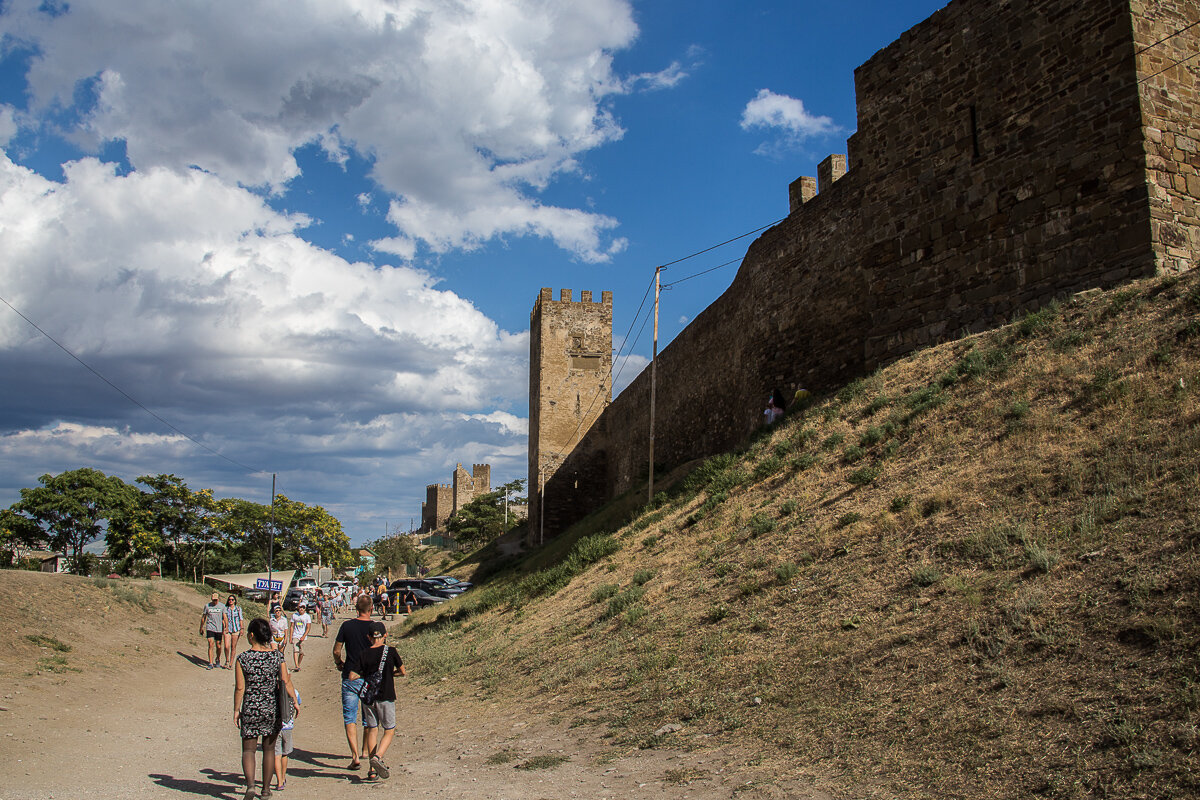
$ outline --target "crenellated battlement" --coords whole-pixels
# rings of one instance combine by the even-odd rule
[[[573,289],[560,289],[558,301],[554,301],[552,288],[542,287],[534,307],[542,303],[569,303],[603,305],[611,306],[613,298],[612,291],[605,290],[601,292],[601,299],[597,304],[593,299],[593,292],[589,290],[581,290],[579,301],[573,301]]]

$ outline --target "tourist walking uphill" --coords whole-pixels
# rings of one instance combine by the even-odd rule
[[[278,692],[281,684],[292,704],[295,714],[299,712],[299,700],[287,669],[283,652],[270,648],[271,636],[270,626],[265,619],[256,618],[247,625],[247,640],[251,648],[237,656],[235,672],[234,723],[238,726],[242,744],[242,767],[245,784],[244,800],[252,800],[255,796],[256,753],[261,739],[263,755],[261,799],[269,798],[275,769],[275,744],[283,723],[281,710],[287,708],[286,703],[281,704]]]
[[[386,779],[391,775],[384,758],[393,739],[396,725],[394,675],[406,676],[406,672],[398,652],[386,645],[386,626],[380,622],[371,622],[371,647],[360,655],[358,669],[350,673],[352,679],[361,678],[364,682],[360,695],[364,733],[363,755],[369,755],[368,781],[377,777]]]
[[[225,609],[220,605],[218,593],[214,592],[211,596],[210,601],[202,610],[200,621],[200,635],[207,637],[208,649],[208,660],[207,669],[211,670],[215,666],[219,667],[226,623],[225,614]]]
[[[341,692],[343,719],[347,740],[351,753],[351,761],[347,769],[358,770],[361,766],[360,755],[366,748],[360,749],[357,733],[357,719],[360,699],[359,695],[364,681],[361,675],[361,656],[372,644],[371,634],[373,600],[369,594],[363,593],[356,600],[357,616],[342,623],[336,636],[333,651],[333,660],[342,673]]]
[[[227,669],[233,669],[233,659],[237,653],[237,645],[241,635],[244,617],[242,610],[237,604],[237,597],[231,594],[228,598],[224,612],[225,619],[224,646],[225,663]]]

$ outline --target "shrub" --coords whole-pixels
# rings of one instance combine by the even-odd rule
[[[1030,567],[1038,572],[1047,573],[1054,567],[1058,559],[1057,555],[1047,550],[1035,542],[1030,541],[1025,546],[1025,553]]]
[[[856,445],[850,445],[844,450],[842,458],[843,462],[848,464],[856,462],[860,460],[865,456],[866,452],[863,448]]]
[[[923,565],[913,571],[911,577],[913,584],[919,587],[926,587],[938,582],[942,577],[940,572],[934,567],[930,565]]]
[[[780,515],[784,516],[788,516],[794,513],[799,507],[799,502],[793,499],[790,499],[780,504],[779,511]]]
[[[899,513],[910,506],[911,502],[911,495],[898,495],[893,498],[889,506],[890,511],[894,513]]]
[[[798,574],[799,566],[795,563],[787,562],[777,566],[774,572],[779,583],[786,584],[790,582]]]
[[[805,453],[796,457],[791,460],[790,465],[795,471],[804,471],[810,468],[816,464],[817,458],[813,454]]]
[[[843,433],[839,432],[835,432],[826,437],[821,444],[821,448],[825,450],[833,450],[841,444],[845,437]]]
[[[760,536],[773,530],[776,526],[776,521],[768,516],[760,512],[752,516],[748,525],[753,536]]]
[[[718,622],[726,618],[729,614],[729,609],[727,605],[723,603],[718,603],[710,610],[707,616],[708,621],[713,623]]]
[[[864,448],[872,446],[882,441],[886,436],[885,430],[882,426],[871,425],[862,434],[859,439],[859,445]]]
[[[647,569],[642,569],[635,572],[631,579],[632,583],[636,585],[641,586],[645,584],[655,577],[654,571]]]
[[[838,517],[836,521],[836,526],[839,528],[844,528],[857,522],[862,519],[862,515],[856,512],[848,512]]]
[[[891,404],[892,400],[887,394],[880,394],[871,401],[864,409],[864,416],[871,416]]]
[[[871,484],[877,479],[881,472],[881,468],[877,465],[873,465],[860,468],[852,472],[847,478],[848,482],[855,485],[863,486]]]
[[[647,536],[642,539],[641,543],[644,548],[649,548],[654,546],[658,541],[659,537],[653,534]]]
[[[619,586],[616,584],[602,584],[593,590],[591,597],[592,603],[599,603],[610,599],[616,595],[619,591]]]
[[[753,479],[757,481],[762,480],[779,472],[783,465],[782,458],[773,455],[759,461],[754,470],[753,475]]]

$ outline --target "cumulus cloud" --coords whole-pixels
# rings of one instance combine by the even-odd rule
[[[36,52],[28,73],[31,119],[65,124],[76,141],[92,148],[120,139],[135,170],[168,169],[180,174],[195,166],[228,182],[283,193],[299,171],[294,151],[314,142],[339,163],[353,151],[372,162],[372,179],[394,200],[388,218],[398,229],[395,237],[380,239],[379,250],[410,259],[422,245],[440,251],[508,235],[547,237],[582,261],[605,261],[622,245],[611,236],[616,222],[603,214],[542,204],[536,195],[556,177],[577,170],[577,155],[623,136],[619,123],[604,109],[604,97],[625,91],[622,80],[613,74],[611,53],[628,46],[638,33],[627,0],[556,3],[521,0],[469,3],[440,0],[299,0],[285,4],[215,4],[192,0],[164,4],[156,0],[69,4],[50,14],[39,0],[9,0],[0,16],[0,35]],[[669,86],[683,77],[676,66],[644,81]]]
[[[14,116],[14,109],[10,106],[0,104],[0,146],[5,146],[17,132],[17,125]]]
[[[776,142],[764,144],[756,151],[766,155],[769,151],[794,147],[808,139],[834,134],[839,130],[830,117],[811,114],[804,106],[802,100],[779,94],[763,88],[744,108],[740,123],[742,130],[767,129],[775,132],[779,138]]]
[[[479,459],[506,458],[525,441],[519,418],[496,408],[523,408],[527,389],[527,333],[507,333],[462,297],[434,288],[435,280],[422,270],[348,262],[298,237],[308,218],[276,212],[260,196],[198,169],[179,171],[158,166],[120,176],[114,166],[89,158],[64,165],[64,182],[51,182],[1,156],[0,166],[0,276],[7,300],[74,354],[166,420],[236,463],[265,471],[287,470],[294,484],[306,485],[306,499],[362,515],[380,470],[401,476],[431,456],[449,462],[464,445]],[[87,464],[131,478],[148,472],[175,471],[196,476],[196,485],[247,491],[218,460],[152,418],[90,374],[16,314],[0,308],[0,374],[17,377],[0,383],[0,403],[6,418],[0,441],[0,470],[9,475],[29,469],[54,472]],[[469,427],[461,423],[463,415],[484,415]]]

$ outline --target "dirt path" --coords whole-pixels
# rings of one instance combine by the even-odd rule
[[[47,584],[44,578],[14,580],[10,571],[0,572],[0,606],[15,610],[17,619],[0,632],[0,798],[7,800],[58,798],[241,798],[240,744],[232,718],[233,673],[203,668],[207,658],[203,640],[193,634],[203,597],[183,587],[173,588],[175,609],[149,614],[108,602],[102,591],[84,583],[71,584],[70,601],[63,606],[46,598],[65,584]],[[432,687],[414,680],[400,683],[397,738],[388,756],[393,775],[388,781],[365,782],[365,770],[351,773],[340,713],[339,677],[328,655],[333,639],[314,639],[302,671],[294,676],[304,701],[287,787],[275,796],[287,800],[369,797],[408,799],[480,797],[495,800],[534,800],[568,798],[811,798],[824,796],[771,784],[768,776],[726,752],[676,752],[660,749],[612,754],[596,728],[570,728],[556,708],[530,708],[526,713],[502,707],[449,682]],[[55,653],[28,638],[41,635],[72,643],[65,672],[38,671],[37,664]],[[549,769],[517,769],[535,756],[566,759]]]

